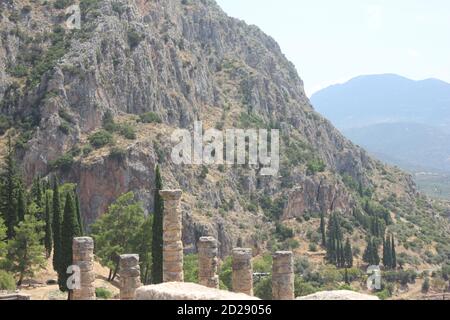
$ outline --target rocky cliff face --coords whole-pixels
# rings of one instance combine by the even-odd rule
[[[382,201],[396,194],[401,201],[411,201],[415,196],[414,186],[408,176],[390,169],[371,159],[363,150],[347,141],[332,125],[313,110],[304,92],[303,84],[294,67],[284,56],[276,42],[257,28],[229,17],[211,0],[117,0],[113,1],[81,0],[82,30],[64,30],[65,12],[49,0],[45,5],[25,0],[1,1],[0,76],[0,95],[3,132],[12,132],[20,143],[19,158],[28,183],[37,173],[45,176],[56,172],[63,180],[77,183],[84,217],[87,223],[93,222],[119,194],[133,190],[150,213],[152,209],[153,170],[156,163],[161,163],[166,187],[178,187],[185,191],[183,202],[186,246],[194,245],[198,236],[212,234],[220,239],[222,255],[226,255],[239,238],[258,249],[264,249],[264,235],[271,232],[273,219],[269,219],[267,212],[274,208],[282,219],[300,218],[307,212],[342,212],[349,215],[358,204],[346,181],[352,181],[360,187],[373,189],[377,200]],[[203,168],[194,166],[175,166],[170,159],[170,134],[177,127],[192,129],[195,120],[202,120],[205,127],[231,127],[274,126],[282,129],[282,165],[279,177],[261,178],[254,169],[244,167],[208,168],[206,174]],[[106,112],[113,113],[117,122],[127,123],[137,129],[137,139],[128,139],[115,135],[115,145],[123,151],[120,158],[111,156],[111,146],[102,147],[87,154],[74,152],[88,145],[88,137],[101,128]],[[153,111],[163,122],[147,124],[136,121],[137,116]],[[69,153],[72,158],[69,166],[57,169],[51,163]],[[323,163],[323,170],[311,170],[310,163]],[[390,174],[392,179],[388,182],[382,172]]]

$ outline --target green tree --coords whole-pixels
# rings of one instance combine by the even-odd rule
[[[392,258],[391,241],[389,236],[387,236],[386,239],[383,239],[383,264],[386,269],[391,269],[392,267]]]
[[[391,252],[392,250],[391,257],[391,266],[394,271],[397,267],[397,256],[396,252],[395,239],[393,235],[392,234],[391,243]]]
[[[197,283],[199,282],[198,273],[198,265],[199,263],[197,254],[189,254],[184,257],[184,262],[183,267],[185,282],[193,283]]]
[[[352,268],[353,266],[353,252],[351,244],[349,238],[347,238],[344,250],[345,262],[345,268]]]
[[[1,186],[0,191],[0,211],[4,216],[5,223],[7,228],[7,238],[11,240],[14,236],[15,227],[18,221],[16,203],[17,205],[16,192],[19,179],[17,171],[11,139],[12,138],[8,136],[7,151],[0,177]]]
[[[24,220],[26,208],[26,204],[23,187],[21,183],[19,183],[19,185],[17,189],[17,213],[16,215],[19,222]]]
[[[139,250],[141,273],[141,280],[143,284],[148,284],[151,278],[152,258],[152,238],[153,218],[150,214],[147,218],[146,216],[144,223],[142,225],[139,244]]]
[[[113,281],[117,274],[119,263],[119,259],[121,254],[133,252],[139,252],[140,235],[140,231],[145,218],[141,203],[134,200],[134,194],[130,192],[119,197],[114,203],[110,205],[106,213],[99,218],[92,226],[92,237],[94,238],[96,246],[95,245],[96,254],[102,265],[110,268],[109,280]]]
[[[324,212],[321,212],[320,219],[320,225],[321,241],[322,247],[326,248],[326,233],[325,220],[325,216]]]
[[[272,300],[272,276],[268,276],[260,279],[255,283],[254,294],[257,297],[264,300]]]
[[[163,279],[163,264],[163,223],[164,205],[163,200],[159,194],[159,192],[163,187],[161,174],[159,165],[157,165],[155,171],[154,205],[153,231],[152,250],[152,283],[157,284],[162,283]]]
[[[3,218],[0,217],[0,268],[2,268],[4,256],[5,258],[7,251],[7,245],[6,241],[7,235],[7,228],[4,222]]]
[[[67,291],[68,289],[66,284],[68,276],[67,272],[67,268],[72,264],[72,257],[73,255],[72,250],[73,238],[80,235],[80,229],[79,229],[76,211],[76,207],[70,191],[66,196],[65,203],[63,221],[61,228],[61,255],[60,257],[61,261],[60,272],[58,275],[58,280],[59,286],[61,291]]]
[[[59,274],[61,273],[61,267],[62,263],[61,258],[61,210],[60,200],[59,189],[58,183],[56,177],[55,178],[53,188],[53,195],[52,208],[53,206],[52,215],[52,220],[53,242],[53,267],[55,271]]]
[[[334,212],[330,217],[328,222],[327,241],[326,240],[327,246],[327,253],[326,258],[329,263],[333,264],[338,267],[344,267],[344,248],[342,244],[343,236],[338,215]]]
[[[80,206],[78,195],[74,190],[75,194],[75,197],[76,213],[78,224],[80,231],[80,236],[83,236],[84,234],[84,227],[83,220],[81,215]]]
[[[41,221],[37,220],[36,215],[38,211],[36,204],[32,203],[28,208],[28,212],[25,216],[24,221],[20,222],[19,225],[15,227],[15,238],[8,241],[8,259],[11,264],[11,268],[18,278],[18,284],[20,286],[25,276],[33,277],[36,271],[45,267],[45,260],[44,255],[45,249],[41,242],[44,235],[42,230],[44,225]]]
[[[37,216],[38,220],[45,220],[44,211],[44,206],[43,185],[40,177],[34,177],[30,192],[31,194],[31,201],[33,201],[37,206],[39,210],[38,214]]]
[[[421,291],[423,292],[421,293],[428,293],[430,288],[430,280],[428,276],[426,276],[422,285]]]
[[[46,257],[48,258],[51,256],[53,243],[52,224],[51,213],[49,199],[49,194],[45,192],[45,208],[44,212],[45,216],[45,231],[44,244],[46,251]]]
[[[370,265],[379,265],[380,261],[378,250],[377,246],[375,242],[372,238],[368,238],[367,242],[367,246],[363,255],[363,261],[369,264]]]

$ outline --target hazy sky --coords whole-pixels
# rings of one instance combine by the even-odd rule
[[[216,0],[229,15],[245,20],[248,24],[255,24],[277,41],[286,55],[296,66],[304,82],[308,95],[331,84],[343,82],[353,77],[364,74],[395,73],[417,80],[434,77],[450,83],[450,1],[445,0],[271,0]]]

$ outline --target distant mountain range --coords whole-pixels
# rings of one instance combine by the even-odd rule
[[[431,79],[416,81],[392,74],[361,76],[353,79],[344,84],[334,85],[318,92],[310,98],[316,110],[328,118],[348,137],[354,142],[362,146],[382,160],[399,166],[410,171],[450,172],[450,84],[436,79]]]

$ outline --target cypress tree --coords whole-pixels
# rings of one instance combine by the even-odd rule
[[[345,267],[345,256],[344,247],[341,240],[339,240],[339,242],[338,249],[339,247],[338,254],[339,258],[338,263],[338,267],[343,268]]]
[[[350,285],[349,277],[348,276],[348,272],[347,268],[345,268],[344,279],[345,283],[348,285]]]
[[[52,220],[53,242],[53,267],[55,271],[59,274],[61,271],[61,212],[60,199],[58,182],[56,176],[55,178],[53,188],[53,209],[52,216],[53,214]]]
[[[83,221],[81,216],[80,207],[79,199],[77,194],[75,191],[75,197],[76,213],[78,224],[80,232],[80,236],[83,236],[84,234],[84,226]]]
[[[353,253],[351,245],[349,238],[347,238],[344,250],[345,263],[345,267],[348,268],[352,268],[353,266]]]
[[[153,218],[150,214],[145,220],[142,225],[141,232],[142,234],[139,246],[139,252],[141,272],[141,280],[144,285],[148,284],[150,277],[151,273],[152,259],[152,236]]]
[[[391,239],[392,243],[391,244],[392,256],[392,260],[391,265],[394,270],[397,268],[397,258],[396,253],[395,240],[393,234]]]
[[[327,250],[327,254],[326,258],[328,262],[342,268],[345,263],[345,257],[344,248],[342,242],[343,238],[338,215],[335,213],[330,216],[328,223],[327,237],[326,246]]]
[[[59,286],[61,291],[67,291],[68,289],[66,283],[68,278],[68,274],[66,272],[67,268],[72,264],[72,248],[73,238],[80,235],[80,231],[77,219],[76,208],[71,192],[67,192],[66,199],[64,209],[63,221],[61,229],[61,254],[60,258],[61,260],[60,273],[58,279]]]
[[[38,209],[37,217],[39,221],[40,220],[45,221],[45,191],[45,187],[40,177],[39,176],[35,178],[34,177],[31,189],[31,200],[37,205]]]
[[[52,235],[52,224],[50,207],[48,194],[45,194],[45,232],[44,243],[46,251],[46,256],[48,259],[51,255],[53,242]]]
[[[333,213],[329,218],[328,220],[327,241],[326,240],[327,246],[327,252],[326,259],[327,259],[329,263],[335,264],[336,262],[336,235],[334,223],[335,222],[334,215]]]
[[[17,195],[17,217],[19,222],[24,221],[25,213],[26,209],[25,206],[26,206],[25,202],[23,186],[20,183],[18,188]]]
[[[157,164],[155,172],[154,204],[153,232],[152,247],[152,283],[157,284],[162,283],[163,279],[163,221],[164,205],[163,200],[159,194],[159,192],[163,187],[162,183],[162,179],[159,166]]]
[[[388,235],[385,240],[384,238],[383,241],[383,265],[388,269],[392,268],[392,254],[390,237]]]
[[[380,263],[380,259],[378,251],[378,247],[376,245],[374,240],[372,240],[372,244],[373,252],[372,257],[373,255],[373,265],[379,265]]]
[[[0,189],[1,193],[1,206],[0,211],[3,213],[5,222],[7,229],[7,239],[13,239],[15,232],[14,228],[18,223],[17,210],[16,206],[17,202],[16,196],[16,192],[18,177],[12,144],[10,135],[9,135],[7,146],[7,153],[5,159],[4,166],[2,171],[1,178],[2,188]]]
[[[326,248],[326,236],[325,219],[324,214],[325,213],[321,212],[320,221],[320,231],[322,238],[322,247]]]
[[[363,261],[369,264],[370,265],[379,265],[380,261],[379,255],[378,253],[378,249],[373,239],[369,238],[368,238],[367,242],[367,246],[363,255]]]

